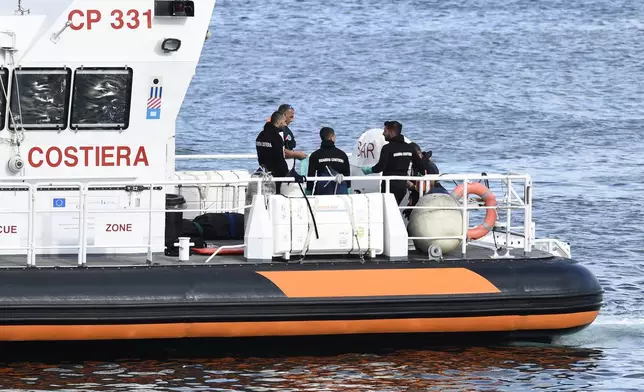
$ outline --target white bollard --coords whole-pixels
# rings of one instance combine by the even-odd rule
[[[189,261],[190,247],[195,245],[194,243],[190,242],[190,237],[180,237],[178,238],[179,242],[178,243],[174,243],[174,246],[178,246],[179,248],[179,261]]]

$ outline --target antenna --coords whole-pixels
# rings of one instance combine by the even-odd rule
[[[25,15],[26,14],[30,14],[30,9],[26,9],[22,7],[22,0],[18,0],[18,8],[15,12],[15,14]]]

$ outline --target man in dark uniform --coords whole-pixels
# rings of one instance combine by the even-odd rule
[[[307,157],[306,153],[294,150],[296,146],[296,141],[293,133],[289,127],[294,118],[294,108],[288,104],[281,104],[277,111],[281,113],[285,116],[285,123],[283,127],[281,127],[282,135],[284,142],[284,152],[285,158],[290,170],[292,167],[292,159],[302,160]]]
[[[329,127],[323,127],[320,131],[321,147],[310,155],[307,177],[331,176],[337,173],[346,176],[350,176],[350,169],[348,157],[344,152],[335,146],[336,135],[333,129]],[[336,192],[336,183],[332,181],[322,181],[318,180],[313,192],[314,181],[307,181],[307,194],[345,194],[350,193],[350,189],[351,185],[350,181],[343,181],[344,186],[337,184],[338,188],[343,190]]]
[[[381,151],[378,163],[372,167],[362,167],[363,174],[377,173],[382,172],[384,176],[408,176],[409,167],[411,162],[414,170],[420,171],[424,171],[422,159],[418,155],[413,152],[412,146],[405,141],[402,132],[402,124],[397,121],[386,121],[384,124],[384,130],[383,135],[389,143],[384,146]],[[400,204],[407,192],[407,181],[403,180],[390,181],[390,192],[394,194],[398,205]],[[382,180],[381,187],[381,192],[385,193],[386,187],[386,183]]]
[[[285,125],[285,116],[277,111],[272,114],[270,121],[265,124],[263,129],[256,138],[256,146],[258,161],[259,165],[264,167],[267,171],[271,172],[273,177],[285,177],[289,170],[284,155],[283,144],[283,140],[280,135],[281,127]],[[279,195],[281,182],[276,183],[276,191]]]

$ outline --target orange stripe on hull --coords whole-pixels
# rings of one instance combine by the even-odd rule
[[[0,326],[0,341],[48,341],[81,340],[148,339],[167,338],[245,337],[276,336],[344,335],[349,334],[386,333],[467,332],[497,332],[523,330],[554,330],[572,328],[589,324],[595,320],[600,311],[591,311],[576,313],[550,315],[506,316],[495,316],[460,318],[431,318],[374,320],[306,321],[243,322],[185,323],[167,324],[85,325],[24,325]]]
[[[286,271],[256,272],[272,281],[277,286],[290,298],[350,297],[373,296],[437,295],[444,294],[468,294],[501,293],[499,289],[489,281],[480,275],[465,268],[448,268],[434,269],[389,269],[367,270],[305,271]]]

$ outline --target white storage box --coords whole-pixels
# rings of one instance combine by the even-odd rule
[[[146,189],[139,191],[127,191],[120,186],[113,189],[90,189],[87,194],[86,235],[87,254],[127,253],[146,253],[148,248],[138,245],[147,245],[150,231],[150,191]],[[77,246],[79,242],[80,202],[79,192],[74,190],[60,190],[53,188],[49,190],[41,190],[36,193],[35,242],[39,246]],[[162,252],[164,248],[165,215],[162,211],[165,207],[165,190],[153,190],[152,195],[152,211],[151,225],[153,252]],[[38,254],[77,254],[77,250],[72,248],[38,249]],[[132,248],[123,246],[138,246]]]
[[[90,190],[87,195],[87,206],[86,241],[88,254],[129,253],[147,253],[150,222],[149,214],[150,206],[150,190],[139,192],[129,192],[116,187],[112,189]],[[33,229],[37,254],[78,254],[78,250],[80,236],[79,225],[81,213],[79,191],[69,187],[59,188],[41,186],[35,194]],[[27,249],[15,249],[28,246],[29,220],[29,194],[28,190],[12,191],[5,188],[0,192],[0,221],[0,254],[7,255],[27,254]],[[152,243],[154,252],[162,252],[164,248],[164,229],[165,215],[162,211],[165,207],[165,191],[155,190],[152,197],[152,209],[157,211],[152,213]],[[121,247],[130,245],[138,247]]]
[[[273,257],[290,257],[305,253],[309,255],[355,254],[370,251],[374,254],[382,254],[384,247],[384,234],[383,229],[384,221],[382,194],[355,194],[351,195],[331,195],[308,197],[314,213],[320,239],[315,237],[315,231],[309,210],[305,199],[292,197],[288,198],[280,195],[270,196],[269,209],[273,230]]]
[[[247,183],[220,184],[212,184],[186,185],[176,186],[175,193],[181,195],[185,198],[188,210],[199,210],[197,211],[185,211],[183,214],[184,219],[192,219],[197,216],[209,212],[231,212],[244,213],[245,196]],[[237,170],[233,171],[184,171],[175,173],[174,180],[188,180],[197,182],[218,180],[225,181],[247,180],[250,179],[250,173],[245,170]]]

